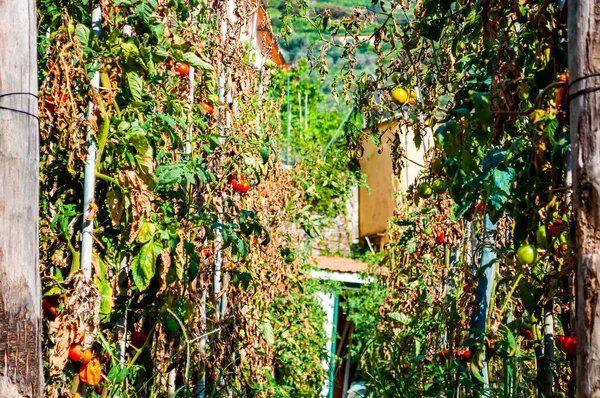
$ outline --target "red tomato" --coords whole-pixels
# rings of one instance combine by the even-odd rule
[[[478,211],[483,212],[485,208],[484,207],[483,203],[481,202],[480,202],[476,204],[475,209]]]
[[[188,64],[178,62],[175,66],[175,70],[181,77],[185,77],[189,75],[190,67]]]
[[[520,333],[524,338],[524,339],[529,340],[533,340],[533,334],[531,330],[527,329],[522,329],[521,328]]]
[[[107,350],[102,356],[100,359],[101,364],[102,363],[105,363],[109,358],[109,354]]]
[[[204,101],[203,101],[198,104],[204,109],[204,110],[207,114],[212,115],[214,111],[214,107],[211,103]]]
[[[50,297],[42,299],[42,311],[44,318],[48,319],[48,320],[52,321],[56,318],[58,314],[58,310],[59,302],[57,298],[53,297]]]
[[[96,386],[95,390],[97,394],[102,394],[103,388],[103,386],[99,385],[97,386]]]
[[[269,198],[269,194],[266,190],[263,195],[264,198]]]
[[[436,243],[439,244],[446,244],[447,242],[446,237],[445,239],[445,234],[443,230],[439,230],[436,239]]]
[[[441,363],[445,363],[448,358],[450,358],[450,354],[448,349],[444,349],[444,350],[437,353],[437,356],[439,360]]]
[[[565,353],[569,355],[575,355],[576,353],[576,338],[574,337],[566,336],[562,336],[560,335],[556,337],[556,343],[558,348]]]
[[[243,176],[239,175],[238,178],[234,178],[231,183],[233,189],[241,193],[247,193],[250,188],[251,187],[249,182],[245,180]]]
[[[139,349],[140,348],[144,345],[148,337],[144,334],[139,332],[132,332],[130,336],[130,339],[132,346]]]
[[[470,285],[467,283],[466,282],[463,286],[463,292],[468,292],[470,288]]]
[[[460,353],[460,357],[463,362],[469,362],[470,360],[470,355],[471,357],[470,351],[471,350],[467,349],[461,352]]]
[[[555,237],[559,235],[561,228],[561,226],[562,220],[559,219],[553,223],[552,222],[548,223],[548,235],[552,237]]]
[[[77,362],[80,362],[82,358],[82,350],[81,345],[77,344],[71,346],[69,350],[69,354],[68,354],[70,359]]]
[[[204,249],[203,252],[204,257],[209,257],[211,253],[209,249]]]
[[[568,248],[564,245],[561,245],[555,248],[555,256],[558,258],[563,258],[566,253],[567,249]]]

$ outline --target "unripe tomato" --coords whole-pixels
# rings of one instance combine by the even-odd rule
[[[537,250],[535,246],[531,245],[525,245],[520,247],[517,251],[517,259],[519,263],[523,265],[526,264],[531,264],[535,262],[537,258]]]
[[[440,175],[443,174],[444,159],[441,157],[436,157],[434,158],[433,158],[430,164],[431,171],[436,174]]]
[[[400,72],[395,72],[390,75],[390,77],[391,81],[396,85],[400,83],[401,79],[402,76]]]
[[[175,64],[175,70],[181,77],[185,77],[189,75],[190,67],[188,64],[179,62]]]
[[[443,193],[447,190],[448,186],[447,182],[442,179],[438,179],[433,182],[432,187],[433,191],[438,194],[442,194]]]
[[[419,185],[418,190],[419,195],[423,198],[429,198],[434,193],[430,184],[426,182],[424,182]]]
[[[428,74],[424,77],[424,81],[425,85],[430,86],[433,84],[434,79],[433,75],[429,74]]]

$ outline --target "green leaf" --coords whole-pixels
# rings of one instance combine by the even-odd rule
[[[154,236],[156,229],[155,224],[150,222],[144,221],[136,239],[137,242],[143,244],[148,242],[152,240]]]
[[[186,52],[188,53],[183,54],[181,60],[186,63],[201,71],[212,71],[215,69],[210,64],[204,61],[195,54],[191,52]]]
[[[126,76],[128,85],[132,96],[134,100],[140,102],[142,99],[143,89],[143,85],[144,87],[143,81],[137,73],[133,71],[128,71],[130,72],[126,72]]]
[[[156,262],[158,255],[162,252],[162,247],[160,243],[151,241],[143,245],[137,256],[133,259],[131,266],[131,270],[134,282],[140,291],[147,289],[152,278],[154,277],[156,269]]]
[[[86,26],[82,24],[78,24],[76,27],[75,32],[75,37],[80,43],[82,47],[88,47],[91,33],[90,29]]]
[[[269,159],[269,152],[267,148],[265,147],[260,147],[259,151],[263,161],[263,163],[267,163]]]
[[[474,104],[475,111],[475,115],[478,119],[483,129],[489,129],[492,125],[492,121],[490,105],[491,99],[490,93],[482,93],[471,90],[469,90],[469,95],[472,100]]]
[[[264,317],[266,318],[262,320],[259,325],[259,330],[261,334],[267,343],[272,344],[270,345],[274,344],[274,333],[271,321],[268,317]]]
[[[107,279],[105,279],[98,282],[97,283],[100,295],[100,314],[105,317],[109,316],[112,310],[113,304],[113,290],[110,283]]]

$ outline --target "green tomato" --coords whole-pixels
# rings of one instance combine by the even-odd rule
[[[431,228],[428,227],[424,229],[425,234],[430,235],[428,236],[432,235],[433,232]]]
[[[423,198],[428,198],[432,196],[433,192],[432,188],[430,184],[426,182],[424,182],[419,185],[418,190],[419,196]]]
[[[535,262],[537,258],[537,250],[535,246],[531,245],[525,245],[520,247],[517,251],[517,259],[519,263],[523,265],[526,264],[531,264]]]
[[[178,324],[176,320],[173,316],[169,315],[166,319],[166,327],[169,332],[174,334],[177,333],[178,328]]]
[[[445,161],[442,157],[437,157],[433,158],[430,164],[430,168],[432,172],[439,175],[443,174],[443,169]]]
[[[433,182],[432,187],[433,191],[438,194],[442,194],[443,193],[447,190],[448,186],[447,182],[445,180],[441,179],[437,179]]]
[[[537,246],[541,247],[542,248],[547,248],[548,246],[548,241],[547,232],[545,226],[541,225],[537,228],[536,234],[536,238]]]
[[[424,81],[425,85],[430,86],[433,84],[434,78],[432,74],[428,74],[424,77]]]
[[[401,79],[402,76],[400,72],[395,72],[390,75],[390,77],[391,81],[396,85],[400,83]]]

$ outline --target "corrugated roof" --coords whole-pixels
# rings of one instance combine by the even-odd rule
[[[356,273],[360,273],[364,271],[369,267],[368,263],[363,262],[352,259],[340,257],[324,256],[317,256],[316,259],[318,269],[340,272]]]

